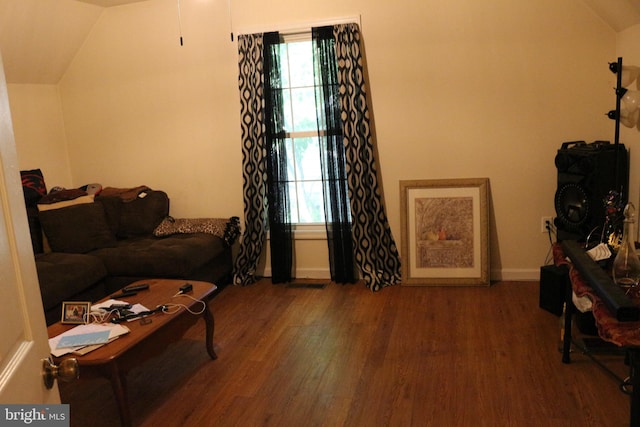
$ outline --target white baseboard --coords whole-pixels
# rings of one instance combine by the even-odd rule
[[[298,268],[296,270],[295,279],[323,279],[330,280],[331,275],[329,269],[310,269]],[[271,268],[267,267],[264,271],[264,277],[271,277]]]
[[[491,281],[538,281],[540,277],[540,268],[534,269],[509,269],[495,270],[491,272]],[[330,271],[327,269],[308,269],[300,268],[296,270],[296,279],[330,279]],[[264,277],[271,277],[271,268],[267,267],[264,271]]]

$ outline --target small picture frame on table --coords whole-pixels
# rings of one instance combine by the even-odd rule
[[[62,303],[62,314],[61,323],[66,324],[83,324],[87,323],[89,312],[90,314],[91,302],[66,301]]]

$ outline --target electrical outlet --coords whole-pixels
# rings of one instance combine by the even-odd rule
[[[549,216],[543,216],[541,219],[541,233],[548,233],[547,225],[549,225],[549,227],[553,227],[553,217]]]

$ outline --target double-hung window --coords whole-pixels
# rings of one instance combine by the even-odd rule
[[[284,36],[285,43],[280,44],[279,57],[286,137],[288,189],[291,223],[299,225],[318,225],[325,223],[320,156],[318,136],[323,131],[318,129],[316,109],[313,56],[311,33]]]

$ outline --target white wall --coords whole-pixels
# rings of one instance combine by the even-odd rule
[[[620,130],[620,142],[624,143],[630,153],[630,199],[634,202],[636,209],[640,209],[640,128],[628,128],[621,125]],[[640,66],[640,25],[636,25],[617,34],[617,55],[615,60],[619,57],[623,57],[623,66],[628,65]],[[627,89],[634,90],[639,90],[638,81],[631,84]],[[615,103],[615,96],[612,101]],[[637,226],[636,232],[639,230]]]
[[[514,2],[509,0],[411,1],[332,0],[321,2],[235,0],[229,17],[227,2],[189,0],[181,2],[184,46],[180,47],[175,0],[153,0],[105,10],[59,85],[73,183],[99,182],[114,186],[148,185],[169,192],[174,216],[242,216],[242,184],[236,43],[230,41],[231,21],[233,29],[267,28],[360,14],[387,211],[397,245],[401,246],[399,180],[475,177],[491,178],[491,261],[494,278],[535,279],[549,248],[547,236],[540,232],[540,217],[554,215],[553,198],[556,186],[555,153],[563,141],[613,139],[613,123],[603,115],[610,109],[615,78],[606,65],[616,57],[616,34],[578,0]],[[298,266],[316,259],[315,252],[324,243],[299,244]]]
[[[226,9],[216,5],[221,2],[183,2],[184,47],[179,45],[176,1],[152,0],[127,6],[107,9],[100,18],[60,84],[74,182],[94,181],[119,188],[144,184],[167,191],[172,201],[172,211],[175,216],[204,217],[242,215],[242,189],[241,154],[238,141],[239,115],[235,46],[229,40],[228,33],[219,27],[226,24]]]
[[[8,88],[14,131],[18,149],[18,157],[20,170],[41,169],[49,190],[54,186],[71,187],[72,183],[61,104],[57,85],[29,84],[9,84]]]

